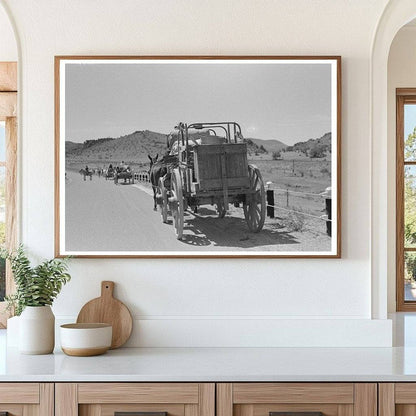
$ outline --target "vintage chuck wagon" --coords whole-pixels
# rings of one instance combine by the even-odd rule
[[[217,123],[179,123],[168,137],[168,143],[169,155],[164,157],[161,162],[164,166],[166,174],[159,178],[159,182],[157,186],[156,200],[160,207],[163,221],[166,222],[169,210],[172,215],[177,238],[181,239],[183,234],[185,210],[189,207],[196,213],[199,206],[209,204],[215,206],[219,218],[223,218],[228,210],[230,203],[237,207],[242,206],[249,230],[253,232],[259,232],[264,224],[266,209],[265,187],[259,170],[255,165],[248,164],[247,155],[247,144],[243,138],[240,125],[235,122],[219,122]]]

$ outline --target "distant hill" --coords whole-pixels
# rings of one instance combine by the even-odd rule
[[[138,131],[131,134],[115,138],[102,138],[94,140],[88,140],[83,143],[75,143],[70,141],[66,141],[66,160],[71,163],[81,162],[90,163],[94,162],[99,163],[119,163],[124,160],[127,163],[137,163],[148,162],[147,154],[154,156],[158,153],[160,155],[166,153],[166,135],[148,130]]]
[[[147,155],[163,155],[166,151],[166,136],[167,135],[147,130],[137,132],[117,138],[101,138],[93,140],[87,140],[83,143],[77,143],[70,141],[66,141],[65,145],[66,159],[69,163],[118,163],[123,160],[128,163],[140,163],[147,162]],[[249,155],[254,155],[270,153],[287,147],[285,144],[277,140],[263,140],[252,138],[245,138],[247,145]]]
[[[310,157],[322,157],[331,152],[331,132],[329,132],[317,139],[309,139],[309,140],[296,143],[292,146],[289,146],[284,150],[289,151],[295,151],[303,153]]]
[[[248,155],[256,155],[268,153],[267,148],[266,150],[262,144],[258,144],[254,141],[257,139],[245,138],[244,140],[247,144],[247,149]]]
[[[270,153],[280,151],[288,146],[284,143],[276,139],[272,139],[264,140],[252,138],[250,139],[245,139],[248,140],[252,140],[256,145],[260,147],[263,146],[269,154]]]
[[[147,156],[149,154],[153,156],[157,154],[162,155],[166,153],[166,134],[145,130],[143,131],[136,131],[130,134],[116,138],[103,138],[87,140],[82,143],[76,143],[69,140],[65,142],[65,147],[66,159],[68,163],[94,163],[98,164],[119,163],[123,161],[130,164],[141,164],[149,162]],[[309,153],[310,149],[317,145],[321,146],[325,151],[331,147],[331,132],[318,139],[311,139],[305,142],[299,142],[292,146],[288,146],[284,143],[278,140],[274,139],[263,140],[254,138],[244,138],[247,145],[249,156],[271,154],[275,152],[289,150]]]
[[[79,152],[82,152],[84,145],[83,143],[77,143],[70,141],[66,141],[65,144],[65,151],[66,155],[71,154],[75,154]]]

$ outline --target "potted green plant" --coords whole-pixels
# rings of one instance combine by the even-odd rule
[[[19,352],[27,354],[47,354],[52,352],[54,348],[54,340],[55,318],[51,309],[53,302],[63,287],[70,279],[68,271],[67,258],[47,260],[36,266],[32,266],[23,246],[20,246],[15,250],[9,252],[2,249],[0,256],[9,260],[16,286],[16,293],[5,297],[8,307],[15,315],[19,316]]]

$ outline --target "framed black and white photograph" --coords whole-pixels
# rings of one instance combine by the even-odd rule
[[[340,257],[341,71],[341,57],[180,56],[176,57],[107,57],[59,56],[55,59],[55,155],[56,163],[55,202],[55,256],[105,257]]]

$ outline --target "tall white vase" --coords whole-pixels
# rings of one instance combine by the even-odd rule
[[[19,351],[23,354],[48,354],[53,352],[55,337],[54,331],[55,327],[55,318],[50,306],[37,306],[35,307],[27,306],[20,316],[19,323]]]

